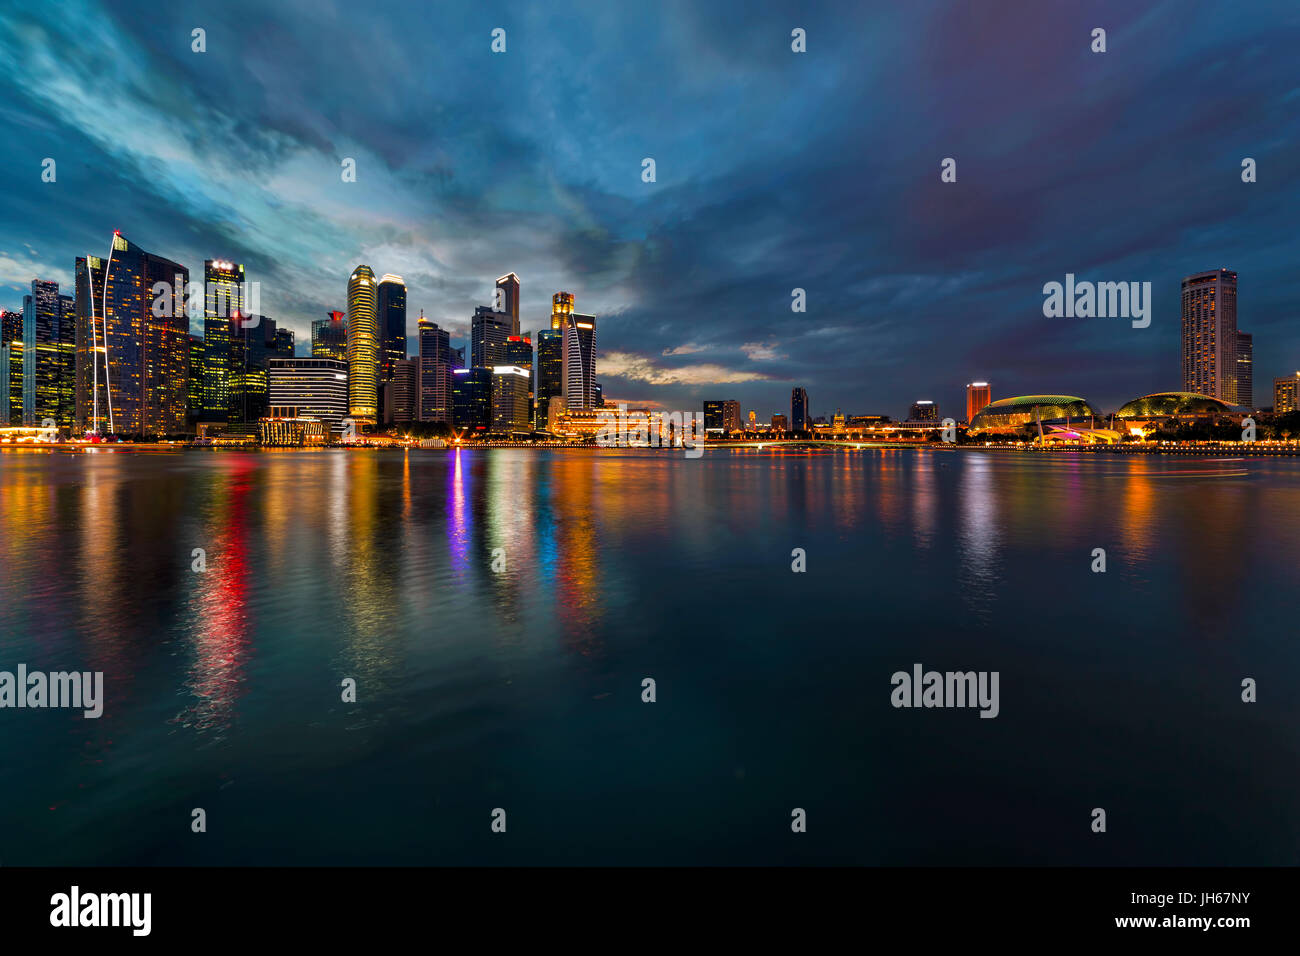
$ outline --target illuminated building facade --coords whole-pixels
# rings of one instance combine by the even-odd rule
[[[418,359],[401,359],[394,363],[392,369],[392,377],[384,389],[385,399],[384,422],[394,424],[408,424],[417,420],[418,400]]]
[[[23,312],[0,310],[0,426],[22,426],[23,416]]]
[[[563,397],[563,334],[561,329],[553,328],[537,331],[536,336],[534,388],[536,415],[536,427],[540,430],[549,430],[547,424],[551,398]]]
[[[723,435],[741,430],[740,409],[740,404],[738,400],[712,400],[703,402],[704,424],[706,434]]]
[[[347,355],[348,365],[349,413],[359,427],[376,425],[379,418],[380,345],[378,327],[376,281],[372,270],[366,265],[358,265],[350,277],[348,284]]]
[[[203,421],[224,422],[228,420],[230,400],[231,357],[230,346],[233,324],[239,313],[250,311],[245,295],[245,274],[243,265],[225,260],[204,260],[204,360],[202,364]]]
[[[382,386],[392,380],[395,362],[407,359],[406,331],[406,287],[401,277],[387,273],[379,281],[377,288],[377,304],[380,341],[380,382]]]
[[[187,383],[187,432],[192,431],[197,422],[203,420],[203,407],[205,356],[205,343],[203,337],[190,334],[188,338],[189,362],[189,377]]]
[[[1274,413],[1279,414],[1286,414],[1300,410],[1300,370],[1292,376],[1274,379]]]
[[[531,404],[530,400],[531,382],[528,370],[518,366],[506,365],[492,368],[492,431],[505,436],[533,431],[530,420]]]
[[[313,357],[272,357],[268,364],[270,406],[296,406],[302,415],[323,421],[332,435],[340,436],[344,428],[343,420],[348,417],[349,400],[346,362],[338,359]]]
[[[919,400],[911,405],[908,420],[912,422],[939,422],[939,407],[933,400]]]
[[[562,350],[562,373],[565,404],[569,410],[597,408],[595,389],[595,347],[596,331],[595,316],[570,311],[564,319]]]
[[[520,280],[513,272],[496,279],[497,300],[495,304],[496,310],[510,316],[510,336],[520,336]]]
[[[449,423],[452,421],[452,371],[455,366],[455,359],[449,344],[449,333],[437,325],[433,320],[421,315],[418,326],[419,372],[418,379],[419,401],[418,417],[419,421]]]
[[[1086,400],[1074,396],[1054,395],[1031,395],[1003,399],[991,403],[975,415],[969,424],[970,434],[1013,434],[1021,430],[1024,426],[1039,423],[1054,424],[1095,418],[1096,411]]]
[[[269,381],[270,361],[275,358],[292,358],[294,354],[294,335],[291,329],[278,329],[274,320],[264,316],[249,316],[232,326],[229,350],[229,407],[226,421],[253,426],[266,414],[266,410],[271,404]]]
[[[792,390],[790,422],[791,430],[795,432],[803,432],[811,429],[811,415],[807,390],[801,387],[794,387]]]
[[[1236,404],[1253,408],[1253,337],[1251,333],[1238,331],[1236,337]]]
[[[1182,280],[1181,320],[1183,392],[1208,395],[1230,404],[1237,404],[1236,359],[1237,333],[1237,272],[1220,269],[1188,276]]]
[[[312,357],[338,360],[347,363],[347,324],[345,314],[340,311],[329,311],[326,319],[316,320],[312,322]]]
[[[987,382],[974,382],[966,385],[966,422],[969,423],[975,415],[991,402],[991,388]]]
[[[301,409],[290,406],[272,406],[267,408],[267,414],[258,420],[258,436],[261,444],[271,447],[298,447],[326,445],[329,435],[326,424],[320,420],[305,414]]]
[[[777,431],[784,432],[789,430],[788,418],[785,414],[777,413],[772,415],[770,426],[772,431]]]
[[[492,426],[493,396],[493,369],[484,367],[456,368],[452,372],[453,388],[453,424],[456,429],[463,430],[467,435],[486,434]]]
[[[76,259],[77,288],[87,293],[76,297],[75,421],[78,431],[90,430],[96,423],[101,433],[157,436],[186,434],[190,367],[189,334],[186,295],[189,279],[188,268],[143,250],[120,235],[114,235],[111,262],[92,255]],[[155,296],[154,287],[164,290]]]
[[[493,367],[506,361],[506,343],[511,334],[510,318],[508,314],[495,311],[489,307],[479,306],[471,318],[471,342],[470,363],[471,367]]]
[[[48,419],[53,420],[59,429],[73,429],[75,417],[75,309],[71,297],[59,294],[58,283],[33,279],[31,294],[23,297],[23,425],[40,425]]]

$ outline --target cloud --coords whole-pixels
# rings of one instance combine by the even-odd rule
[[[768,361],[787,357],[775,351],[778,342],[762,343],[755,343],[751,342],[740,345],[741,350],[751,361]]]
[[[624,352],[612,352],[598,356],[598,377],[612,377],[659,386],[672,385],[700,385],[750,382],[768,380],[770,376],[755,372],[731,369],[715,364],[704,364],[673,368],[665,368],[657,365],[653,359]]]

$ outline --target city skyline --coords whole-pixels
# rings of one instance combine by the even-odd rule
[[[719,8],[643,23],[644,50],[609,42],[609,26],[582,5],[503,22],[510,38],[505,54],[490,53],[488,28],[458,12],[436,34],[403,26],[417,9],[395,3],[379,25],[356,28],[390,54],[342,72],[313,60],[334,34],[328,21],[294,22],[289,45],[267,45],[286,14],[254,7],[207,29],[207,52],[193,53],[188,32],[89,5],[82,23],[33,10],[0,22],[0,40],[22,66],[1,78],[12,135],[0,149],[12,185],[0,255],[0,308],[17,309],[32,277],[72,286],[75,257],[104,255],[113,228],[191,270],[217,255],[241,264],[264,285],[263,311],[294,332],[301,356],[319,315],[346,308],[336,281],[359,262],[406,278],[408,343],[420,311],[464,342],[474,306],[495,303],[495,278],[521,277],[520,332],[543,330],[554,290],[570,289],[600,322],[600,379],[608,396],[674,407],[725,394],[767,414],[784,409],[791,386],[814,382],[816,408],[896,414],[921,397],[960,409],[963,383],[988,379],[1002,395],[1063,388],[1113,408],[1140,390],[1178,387],[1179,283],[1187,274],[1224,267],[1241,273],[1240,323],[1253,334],[1256,389],[1300,365],[1300,334],[1291,328],[1286,270],[1299,250],[1284,211],[1298,188],[1277,130],[1300,93],[1274,43],[1295,22],[1206,11],[1197,35],[1177,30],[1184,11],[1169,3],[1142,14],[1111,3],[1081,13],[1010,4],[994,13],[902,14],[907,29],[848,5],[802,16],[809,52],[792,54],[787,14],[749,10],[742,27]],[[1156,289],[1149,330],[1100,319],[1047,320],[1040,312],[1042,284],[1069,271],[1094,280],[1141,278]],[[556,30],[585,52],[573,77],[552,75],[537,35]],[[848,19],[856,34],[903,38],[863,60],[839,38]],[[1104,159],[1075,126],[1125,118]],[[1216,104],[1216,144],[1200,147],[1194,117],[1204,101]],[[1107,24],[1110,46],[1103,56],[1087,49],[1093,20]],[[56,62],[28,53],[48,42],[76,53]],[[882,78],[904,98],[896,111],[878,103]],[[957,182],[940,182],[940,161],[957,158]],[[42,158],[58,160],[57,182],[41,182]],[[1259,181],[1242,183],[1240,162],[1256,160]],[[793,288],[806,290],[807,312],[790,312]],[[642,182],[642,158],[656,159],[656,182]],[[340,180],[342,159],[356,160],[356,182]],[[731,76],[746,75],[758,89],[736,91]]]

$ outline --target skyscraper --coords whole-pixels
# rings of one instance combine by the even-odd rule
[[[470,363],[471,367],[493,367],[506,361],[506,343],[510,335],[511,324],[509,315],[480,305],[475,311],[471,319],[471,344]]]
[[[975,415],[991,402],[991,390],[989,384],[985,382],[976,382],[966,385],[966,420],[969,424]]]
[[[1236,336],[1236,404],[1253,408],[1253,337],[1251,333],[1243,332],[1239,330]]]
[[[1236,357],[1237,335],[1237,273],[1223,268],[1188,276],[1182,280],[1181,310],[1183,390],[1211,396],[1232,405],[1237,403],[1237,376]]]
[[[392,377],[385,387],[385,399],[384,422],[396,424],[408,424],[416,420],[418,405],[418,359],[401,359],[393,363]]]
[[[392,379],[394,363],[407,358],[406,333],[406,287],[401,277],[387,273],[380,279],[377,289],[377,302],[381,360],[380,379],[381,386]]]
[[[232,330],[240,313],[253,311],[246,300],[244,266],[225,260],[204,260],[204,359],[202,367],[203,419],[209,422],[227,422],[230,405],[230,391],[231,361],[230,346]]]
[[[327,358],[347,362],[347,323],[344,313],[340,311],[329,311],[326,319],[312,321],[312,358]]]
[[[21,426],[23,419],[23,313],[19,311],[0,311],[0,426]]]
[[[377,320],[377,299],[376,284],[373,272],[368,265],[357,265],[348,282],[347,358],[348,362],[349,413],[358,426],[373,425],[379,421],[379,404],[380,347]]]
[[[453,356],[449,344],[449,333],[441,328],[432,320],[421,314],[417,326],[419,358],[419,373],[418,378],[419,400],[418,419],[422,421],[448,423],[452,422],[452,380]]]
[[[205,353],[205,345],[203,337],[189,334],[188,341],[190,372],[187,384],[187,412],[186,416],[187,432],[192,430],[197,423],[203,420],[203,408]]]
[[[516,433],[531,431],[530,414],[530,376],[527,370],[518,366],[504,365],[493,368],[492,387],[492,431],[507,436]]]
[[[704,425],[706,432],[712,432],[716,434],[727,434],[741,430],[740,404],[738,400],[710,400],[703,403]]]
[[[911,405],[909,416],[909,420],[913,422],[939,422],[939,406],[933,400],[919,400]]]
[[[565,407],[571,410],[596,408],[595,385],[595,316],[570,311],[564,319],[562,348],[563,366],[562,370]]]
[[[792,432],[803,432],[811,429],[811,415],[807,390],[801,387],[793,387],[792,392],[790,422]]]
[[[510,315],[511,328],[510,335],[515,336],[520,336],[520,280],[514,273],[510,273],[497,279],[496,283],[497,295],[496,310]]]
[[[537,330],[535,337],[536,345],[534,362],[535,426],[538,430],[545,430],[551,397],[563,396],[563,334],[560,328]]]
[[[492,426],[493,395],[492,388],[493,369],[484,367],[453,369],[453,426],[471,435],[486,433]]]
[[[348,391],[346,362],[337,358],[314,357],[272,357],[268,364],[270,405],[298,407],[301,415],[324,421],[331,436],[337,438],[344,430],[343,420],[348,416]]]
[[[24,297],[23,324],[23,424],[39,425],[47,419],[53,420],[60,429],[73,429],[75,416],[75,315],[72,298],[59,294],[58,283],[33,279],[30,294]]]
[[[76,259],[77,288],[85,292],[76,296],[76,428],[121,434],[178,435],[186,433],[190,363],[186,295],[189,279],[188,269],[178,263],[144,251],[115,233],[110,261],[92,255]]]
[[[531,372],[533,365],[533,347],[530,337],[515,335],[508,337],[506,344],[506,364],[521,367]]]
[[[264,416],[272,403],[270,397],[269,374],[271,360],[275,358],[292,358],[294,354],[294,338],[292,330],[278,328],[274,320],[264,316],[247,316],[233,326],[230,347],[229,404],[227,422],[254,425]]]
[[[1274,379],[1274,412],[1279,415],[1294,412],[1300,409],[1300,370],[1292,376]]]

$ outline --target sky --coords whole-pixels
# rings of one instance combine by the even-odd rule
[[[994,399],[1029,393],[1079,394],[1107,411],[1140,394],[1180,388],[1180,278],[1220,266],[1239,272],[1238,327],[1254,334],[1256,404],[1271,404],[1271,379],[1300,369],[1296,298],[1300,200],[1300,3],[1282,2],[1046,2],[1042,0],[779,3],[753,2],[339,3],[328,0],[0,3],[0,308],[18,309],[33,277],[71,287],[75,256],[107,253],[112,231],[201,275],[204,259],[234,259],[261,285],[261,312],[294,329],[300,355],[309,351],[311,321],[346,306],[346,280],[359,262],[406,279],[411,352],[420,309],[465,343],[474,307],[491,304],[496,276],[519,274],[524,331],[548,327],[551,295],[563,289],[597,319],[597,376],[607,398],[683,410],[730,397],[763,420],[789,409],[792,386],[807,387],[813,414],[905,414],[917,398],[964,419],[964,384],[989,380]],[[1080,280],[1152,283],[1152,324],[1140,330],[1123,318],[1046,318],[1043,287],[1070,272]],[[943,159],[956,160],[956,182],[941,181]],[[1106,53],[1092,52],[1094,28],[1106,30]],[[1255,159],[1257,182],[1241,181],[1245,157]],[[804,289],[806,312],[792,312],[792,289]],[[791,50],[794,29],[805,31],[806,53]],[[44,159],[55,159],[55,182],[42,182]],[[505,52],[492,52],[493,30],[505,30]],[[343,160],[355,160],[356,182],[343,182]],[[205,30],[205,52],[194,52],[193,29]],[[654,159],[655,182],[643,181],[643,159]]]

